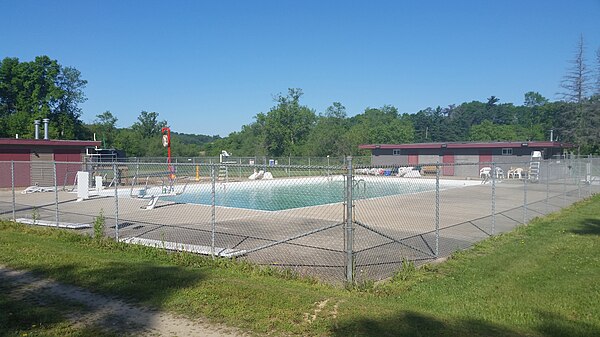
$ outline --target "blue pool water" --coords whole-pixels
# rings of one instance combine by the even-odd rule
[[[298,180],[284,181],[275,181],[235,182],[224,184],[216,184],[215,195],[215,205],[220,206],[269,211],[274,211],[342,202],[345,192],[344,186],[345,182],[340,179],[332,181],[320,178],[302,181]],[[422,180],[417,183],[393,179],[384,179],[382,180],[359,180],[355,182],[354,199],[362,199],[414,193],[435,190],[435,181],[429,180]],[[185,193],[174,197],[162,198],[173,202],[211,205],[211,186],[207,184],[192,186],[188,186]]]

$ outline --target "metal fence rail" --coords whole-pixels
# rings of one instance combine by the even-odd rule
[[[423,164],[418,167],[375,167],[354,162],[354,158],[336,159],[326,158],[310,162],[289,158],[255,160],[249,158],[223,163],[197,160],[169,163],[142,160],[104,163],[24,162],[0,162],[0,217],[31,224],[69,228],[92,236],[94,220],[101,214],[105,217],[105,235],[126,243],[147,245],[175,251],[186,251],[218,258],[239,258],[261,265],[276,266],[333,283],[370,281],[390,277],[409,261],[419,264],[450,255],[492,235],[508,231],[537,217],[553,212],[600,191],[600,157],[546,159],[537,163],[501,163]]]

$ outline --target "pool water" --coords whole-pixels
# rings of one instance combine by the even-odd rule
[[[342,203],[345,193],[345,181],[340,177],[334,180],[319,178],[242,182],[220,183],[215,184],[215,204],[219,206],[240,208],[269,211],[274,211],[336,203]],[[435,190],[435,181],[426,179],[414,181],[397,178],[384,178],[380,179],[357,179],[354,183],[354,199],[365,199],[395,195],[401,195]],[[162,199],[182,203],[211,205],[212,194],[210,184],[187,186],[186,193],[173,197],[166,197]]]

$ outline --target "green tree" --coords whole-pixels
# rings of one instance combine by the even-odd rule
[[[484,120],[481,124],[471,126],[469,133],[469,140],[474,141],[512,141],[519,140],[518,138],[516,127],[512,125],[499,125],[495,124],[488,120]]]
[[[344,135],[347,131],[346,122],[346,109],[340,102],[335,102],[328,107],[324,114],[320,115],[317,119],[316,126],[312,129],[308,138],[305,154],[311,156],[315,156],[324,157],[328,155],[333,156],[351,154],[345,141]]]
[[[445,124],[444,122],[445,116],[454,107],[450,107],[445,110],[438,106],[436,109],[429,107],[423,110],[418,111],[416,114],[410,115],[415,130],[414,141],[419,143],[428,142],[436,142],[445,140],[444,134]]]
[[[380,108],[367,108],[364,113],[353,117],[350,121],[351,126],[346,137],[350,145],[353,149],[353,152],[358,151],[358,145],[363,144],[380,144],[409,143],[413,141],[415,132],[410,115],[399,116],[397,108],[387,105]]]
[[[70,139],[80,138],[83,133],[83,125],[80,119],[83,110],[78,106],[87,100],[83,91],[87,84],[86,80],[81,79],[81,74],[79,70],[71,67],[61,67],[55,83],[59,93],[58,98],[52,103],[55,107],[49,117],[52,122],[53,129],[57,138]]]
[[[537,92],[530,91],[524,94],[524,106],[531,108],[542,106],[548,103],[548,99],[547,99],[543,96]]]
[[[50,119],[50,134],[52,138],[75,139],[82,137],[85,133],[85,128],[80,120],[81,112],[79,105],[85,101],[83,90],[87,82],[81,78],[81,73],[74,68],[62,66],[47,56],[39,56],[30,62],[21,62],[16,58],[4,58],[0,64],[0,125],[4,126],[0,132],[0,136],[13,135],[17,133],[30,138],[33,134],[33,120],[46,118]]]
[[[116,124],[118,120],[110,111],[106,111],[101,114],[96,115],[96,118],[92,127],[93,132],[97,134],[102,142],[104,148],[108,148],[114,146],[114,141],[117,131]]]
[[[134,123],[131,127],[132,130],[137,133],[143,138],[149,138],[160,134],[162,128],[167,125],[167,121],[158,121],[159,114],[156,112],[152,112],[142,111],[138,117],[138,121]]]
[[[587,119],[588,128],[581,134],[583,150],[582,153],[593,154],[600,154],[600,94],[590,97],[583,106],[584,113]]]
[[[278,95],[276,98],[277,105],[266,114],[264,127],[265,129],[265,141],[268,153],[273,156],[281,156],[300,155],[303,146],[309,133],[315,122],[316,116],[312,110],[305,106],[300,106],[299,99],[303,94],[301,89],[289,89],[287,96]]]
[[[125,151],[127,156],[132,157],[141,157],[146,155],[144,140],[139,133],[133,131],[129,128],[120,130],[116,135],[114,142],[114,147],[117,149],[121,149]]]

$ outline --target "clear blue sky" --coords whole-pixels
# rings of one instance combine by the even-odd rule
[[[496,96],[504,103],[522,104],[525,91],[537,91],[551,100],[556,100],[560,81],[573,58],[578,39],[583,34],[587,48],[588,65],[594,65],[595,52],[600,46],[600,0],[555,1],[551,0],[459,1],[286,1],[193,1],[56,1],[0,0],[0,58],[17,57],[22,61],[30,61],[39,55],[47,55],[63,65],[77,68],[88,82],[82,120],[92,122],[97,114],[110,110],[118,119],[118,127],[130,127],[142,110],[159,112],[159,119],[167,120],[173,131],[225,136],[251,122],[257,113],[266,112],[274,105],[273,96],[290,88],[301,88],[304,92],[302,103],[321,113],[335,100],[345,105],[350,116],[363,112],[366,107],[396,106],[401,113],[413,113],[423,108],[449,105]]]

